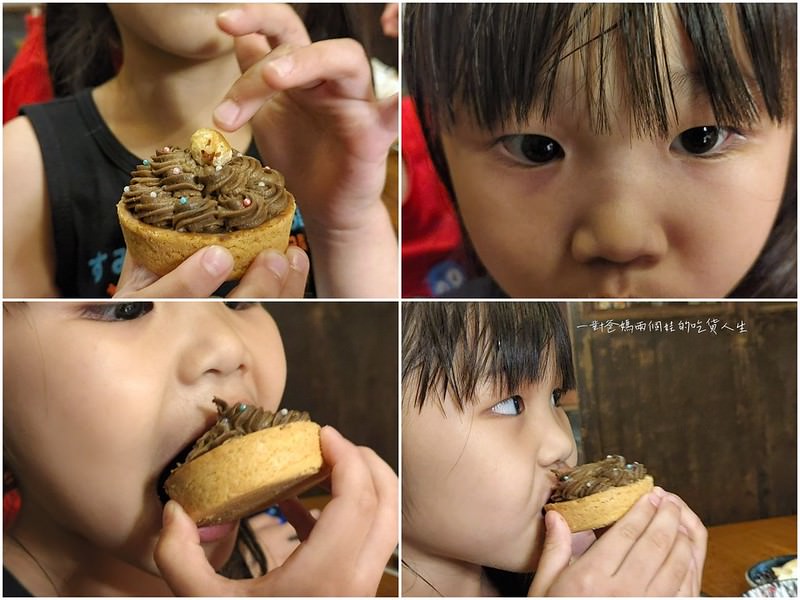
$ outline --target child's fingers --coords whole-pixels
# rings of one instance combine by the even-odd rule
[[[701,572],[704,564],[707,550],[707,530],[701,520],[685,502],[685,501],[675,494],[667,493],[667,497],[681,508],[681,523],[687,531],[688,536],[692,546],[692,551],[695,562]]]
[[[590,530],[574,533],[571,536],[571,545],[572,557],[575,558],[582,556],[596,541],[597,537],[594,531]]]
[[[294,89],[310,89],[327,82],[333,94],[347,98],[369,100],[373,98],[370,67],[362,46],[352,39],[337,39],[318,42],[309,46],[297,47],[286,45],[278,47],[262,60],[250,67],[233,85],[222,102],[213,113],[214,123],[226,131],[234,131],[252,118],[265,102],[278,92]]]
[[[158,279],[158,275],[138,264],[130,252],[126,253],[114,297],[128,297],[145,288],[150,285]]]
[[[270,62],[266,62],[262,70],[263,79],[275,90],[308,89],[315,87],[325,81],[337,95],[353,99],[370,100],[374,98],[370,65],[362,45],[353,39],[345,38],[320,41],[309,46],[290,48],[291,51]]]
[[[646,530],[656,513],[657,506],[661,501],[661,496],[655,491],[642,496],[626,514],[618,521],[584,554],[584,558],[588,559],[608,576],[612,576],[620,567],[634,544]]]
[[[701,595],[700,590],[701,585],[701,580],[698,576],[698,572],[696,564],[693,558],[690,561],[689,567],[676,595],[680,597],[697,597]]]
[[[240,36],[256,33],[266,37],[271,47],[276,47],[282,44],[307,45],[311,43],[308,33],[298,14],[287,4],[275,4],[263,3],[261,4],[246,4],[220,13],[217,18],[218,27],[227,33],[234,36]]]
[[[269,70],[268,65],[291,52],[293,47],[285,45],[274,50],[244,71],[239,79],[234,82],[223,100],[214,110],[212,117],[216,126],[227,131],[235,131],[251,119],[265,103],[273,97],[279,90],[269,84],[265,79],[264,72]]]
[[[546,529],[544,545],[536,570],[534,579],[528,594],[530,596],[544,596],[559,576],[569,565],[572,554],[572,540],[571,533],[567,524],[563,517],[555,511],[546,511],[544,522]]]
[[[176,596],[190,596],[194,595],[225,596],[231,594],[226,588],[227,580],[216,574],[208,561],[201,545],[197,527],[177,502],[170,500],[164,508],[162,531],[154,551],[154,559],[164,579]]]
[[[384,569],[398,541],[398,478],[394,471],[371,448],[359,447],[360,451],[371,472],[377,496],[378,506],[370,529],[361,552],[359,563],[359,571],[364,579],[363,583],[364,589],[377,589]]]
[[[646,590],[647,596],[674,596],[679,594],[689,572],[693,560],[691,546],[688,536],[679,532],[666,559],[652,579]]]
[[[208,246],[197,251],[172,271],[154,281],[145,287],[141,287],[142,282],[149,278],[142,278],[133,272],[130,279],[123,280],[122,276],[116,297],[157,297],[164,298],[181,297],[198,298],[210,296],[226,279],[233,267],[233,258],[227,250],[219,246]]]
[[[673,503],[663,499],[658,508],[655,515],[645,530],[636,541],[615,575],[625,581],[636,582],[644,589],[662,569],[665,562],[672,551],[679,533],[680,509]]]
[[[296,246],[291,246],[287,249],[286,256],[289,263],[289,271],[284,286],[281,297],[286,298],[303,298],[310,270],[310,264],[308,256],[302,249]]]
[[[306,569],[315,572],[336,571],[331,575],[340,585],[349,585],[357,571],[356,566],[370,529],[378,504],[377,495],[370,472],[358,448],[329,425],[321,430],[321,442],[324,459],[331,469],[332,498],[323,510],[309,537],[299,550]],[[330,564],[330,556],[336,556],[336,565]]]
[[[257,33],[253,33],[234,38],[234,48],[238,64],[242,73],[246,72],[250,68],[269,53],[271,49],[266,37]]]
[[[354,547],[348,556],[348,549],[341,542],[336,545],[336,565],[328,564],[337,572],[334,576],[350,595],[374,595],[385,567],[398,540],[398,488],[397,475],[372,449],[354,446],[371,478],[377,499],[375,511],[363,510],[358,513],[359,524],[367,529],[367,533],[360,545]],[[332,519],[337,519],[336,524],[344,524],[346,519],[340,506],[331,501],[320,513],[320,520],[325,519],[321,528],[310,511],[305,509],[296,499],[280,504],[281,511],[295,527],[302,540],[313,534],[313,539],[299,550],[304,556],[304,569],[322,558],[326,543],[334,542],[332,528],[325,529]],[[323,442],[326,454],[326,462],[342,464],[343,457],[331,457],[340,451],[331,447],[331,438],[337,437],[339,433],[328,431]],[[342,485],[363,487],[364,482],[358,482],[356,477],[346,482],[338,473],[332,473],[333,489],[338,490]],[[341,496],[337,493],[337,503],[342,504]],[[333,439],[333,447],[340,441]],[[352,530],[352,523],[347,531]],[[351,455],[348,460],[356,457]]]
[[[343,437],[334,427],[326,426],[321,431],[321,443],[324,460],[331,467],[331,499],[323,511],[316,525],[313,537],[319,534],[319,538],[326,536],[327,540],[339,542],[334,534],[347,527],[355,526],[358,532],[344,545],[353,550],[356,557],[366,538],[372,516],[378,506],[377,495],[371,474],[358,447]]]
[[[229,296],[233,298],[302,298],[310,267],[307,255],[300,248],[290,247],[285,255],[273,250],[265,250],[258,254],[236,287]]]

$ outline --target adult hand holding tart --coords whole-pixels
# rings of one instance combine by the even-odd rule
[[[235,151],[218,131],[202,128],[193,134],[189,148],[166,146],[136,167],[117,207],[118,216],[128,250],[137,262],[159,275],[165,275],[201,248],[212,245],[224,246],[234,257],[234,266],[228,280],[240,279],[258,253],[265,249],[286,250],[296,204],[291,193],[286,190],[283,177],[278,171],[262,166],[258,160]]]

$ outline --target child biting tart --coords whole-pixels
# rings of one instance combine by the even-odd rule
[[[228,404],[219,398],[213,398],[219,414],[216,424],[197,440],[183,463],[171,472],[163,485],[169,496],[179,502],[190,517],[202,526],[238,520],[308,489],[328,476],[329,470],[322,457],[320,442],[320,426],[311,421],[307,412],[282,409],[276,413],[243,403]]]
[[[653,489],[653,478],[647,474],[644,466],[638,462],[626,463],[624,457],[617,455],[609,455],[604,460],[578,466],[570,470],[556,473],[557,485],[549,503],[544,506],[545,511],[555,510],[565,518],[572,532],[603,528],[617,521],[629,510],[639,497]]]
[[[166,146],[136,167],[117,207],[118,216],[128,250],[137,262],[160,276],[168,273],[198,250],[208,245],[220,245],[229,250],[234,257],[234,266],[228,280],[240,279],[258,253],[269,248],[284,252],[288,245],[295,204],[292,194],[286,190],[283,177],[278,171],[262,166],[258,160],[233,150],[221,133],[211,129],[199,129],[192,136],[189,149]]]

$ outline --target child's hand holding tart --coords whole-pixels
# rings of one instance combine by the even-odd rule
[[[283,175],[268,167],[262,167],[258,160],[233,150],[222,135],[211,129],[200,129],[193,134],[190,148],[163,147],[137,167],[117,206],[118,215],[128,250],[137,262],[159,275],[166,275],[202,247],[213,245],[224,246],[234,257],[234,267],[228,279],[240,279],[258,253],[265,249],[286,250],[295,208],[294,197],[285,189]]]

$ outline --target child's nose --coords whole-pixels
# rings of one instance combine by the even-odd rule
[[[221,303],[197,303],[187,313],[192,313],[194,317],[189,325],[194,333],[189,339],[180,360],[180,375],[183,380],[190,383],[208,375],[223,376],[246,372],[250,367],[251,352],[240,333],[233,325],[227,308]]]
[[[587,263],[600,260],[620,264],[645,267],[656,263],[667,251],[667,237],[657,216],[649,212],[647,207],[640,199],[627,197],[602,200],[594,202],[574,231],[571,242],[571,251],[576,261]]]
[[[540,445],[537,458],[540,465],[549,468],[558,464],[569,464],[575,458],[576,448],[570,425],[565,414],[562,413],[562,417],[553,417],[549,420],[545,419],[540,423],[541,427],[537,433]]]

